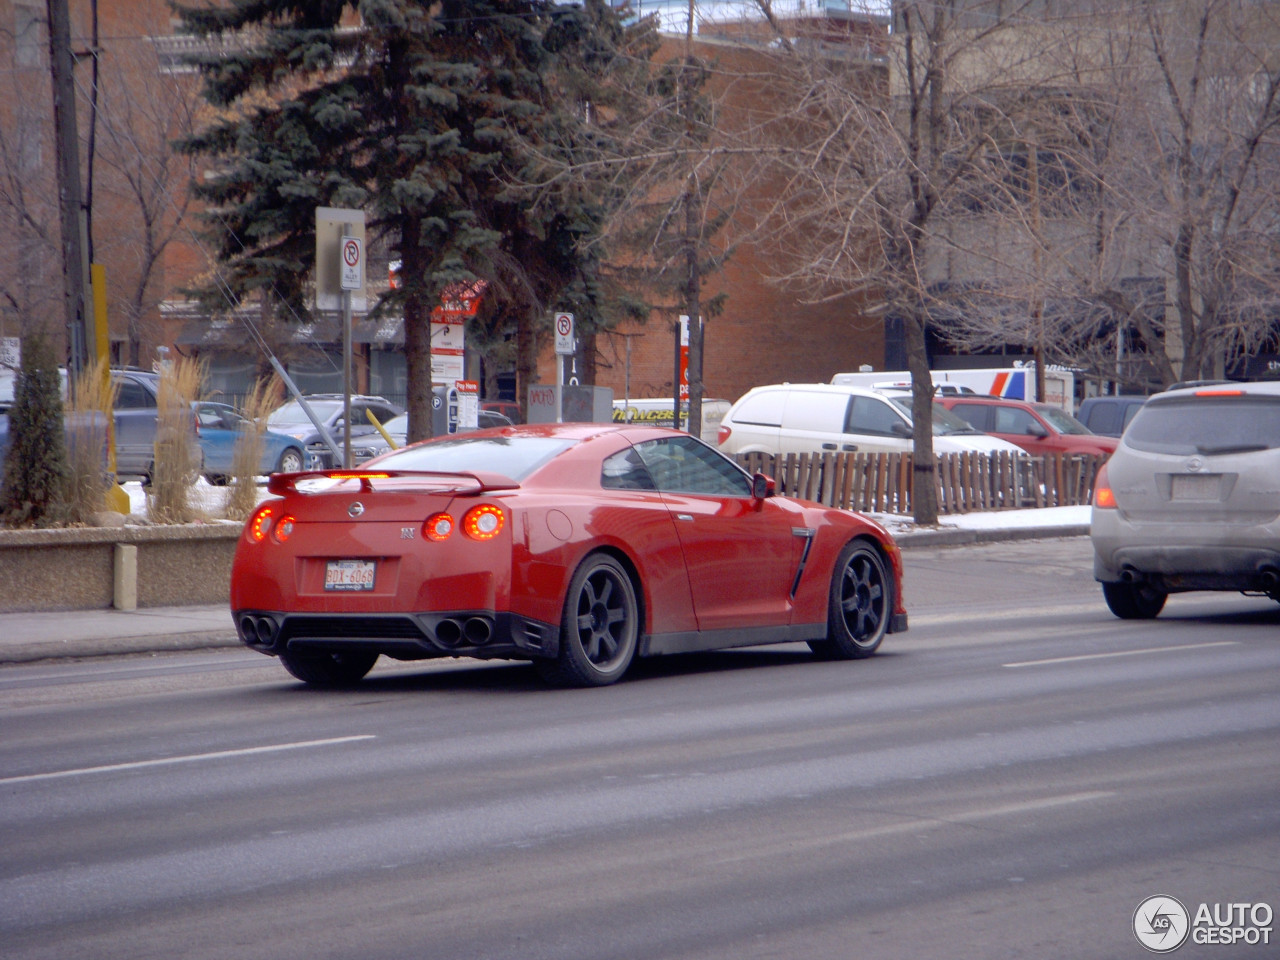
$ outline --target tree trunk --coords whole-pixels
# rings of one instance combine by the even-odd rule
[[[936,479],[936,461],[933,448],[933,389],[925,342],[925,320],[918,311],[913,311],[904,318],[907,364],[912,380],[913,459],[913,491],[912,495],[913,517],[918,525],[936,525],[938,518],[938,503]]]
[[[425,281],[428,255],[419,241],[420,226],[415,217],[406,221],[400,245],[405,296],[404,307],[404,327],[407,383],[408,443],[432,437],[433,433],[432,398],[431,330],[430,325],[431,310]]]

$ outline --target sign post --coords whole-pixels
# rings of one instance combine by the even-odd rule
[[[563,397],[565,357],[573,355],[575,351],[574,324],[574,314],[563,312],[555,314],[555,350],[557,357],[556,423],[563,423]]]
[[[367,308],[364,280],[364,240],[365,216],[362,210],[323,207],[316,207],[316,311],[338,309],[342,311],[344,419],[343,466],[348,469],[352,466],[350,399],[352,391],[352,306],[364,312]],[[353,305],[353,295],[358,302]]]

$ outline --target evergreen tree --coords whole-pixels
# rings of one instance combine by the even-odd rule
[[[590,93],[586,79],[608,71],[608,30],[620,30],[609,6],[597,0],[583,6],[519,0],[236,0],[216,8],[177,7],[189,31],[228,42],[200,60],[207,100],[221,111],[219,119],[185,142],[185,149],[209,158],[213,175],[198,186],[219,240],[222,286],[239,298],[257,289],[280,297],[295,316],[307,316],[306,281],[314,250],[314,207],[364,208],[370,235],[383,238],[401,259],[401,284],[380,306],[404,311],[411,441],[430,433],[430,313],[449,285],[485,279],[493,309],[535,326],[570,285],[590,290],[596,255],[583,240],[598,231],[605,210],[600,199],[580,182],[534,192],[517,188],[532,143],[570,152],[590,132],[581,97]],[[572,80],[580,89],[556,87]]]
[[[66,512],[66,485],[68,472],[64,430],[61,378],[53,351],[42,335],[30,335],[23,338],[21,367],[15,381],[14,402],[9,412],[10,445],[4,461],[4,481],[0,512],[6,524],[46,526],[62,522]]]

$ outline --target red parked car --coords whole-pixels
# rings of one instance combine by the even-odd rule
[[[959,416],[977,429],[1015,444],[1034,455],[1057,453],[1110,456],[1116,449],[1118,438],[1096,435],[1069,413],[1052,404],[985,396],[952,395],[936,397],[935,401]]]
[[[273,475],[268,487],[279,499],[265,500],[247,522],[236,550],[231,579],[231,607],[241,640],[252,649],[278,657],[293,676],[313,685],[354,684],[382,654],[402,661],[455,656],[531,660],[550,681],[581,686],[607,685],[623,676],[634,657],[803,640],[821,657],[858,659],[874,654],[886,634],[907,629],[899,551],[885,529],[859,514],[775,495],[772,479],[749,475],[724,455],[688,434],[664,428],[606,424],[545,424],[497,428],[438,438],[387,453],[356,469]]]

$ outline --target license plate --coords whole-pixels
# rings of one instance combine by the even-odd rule
[[[324,588],[327,591],[370,591],[374,589],[376,562],[371,560],[330,560],[327,564]]]
[[[1171,496],[1173,501],[1194,500],[1203,501],[1207,500],[1214,501],[1220,499],[1220,477],[1216,475],[1174,475],[1172,479]]]

